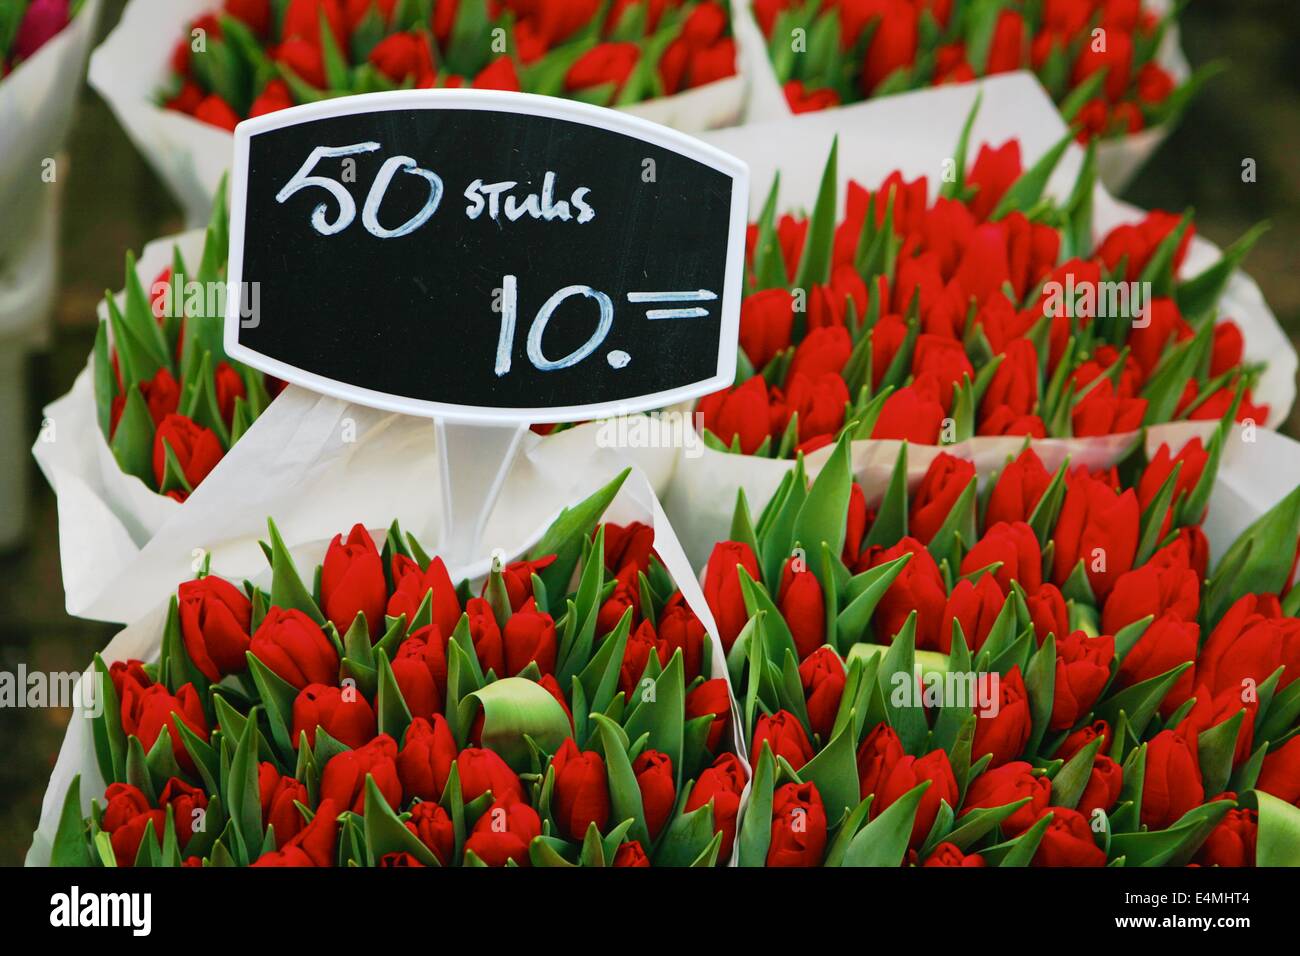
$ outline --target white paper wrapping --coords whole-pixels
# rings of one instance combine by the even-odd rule
[[[0,264],[20,253],[38,224],[49,185],[42,180],[43,163],[54,158],[62,147],[82,85],[82,76],[86,55],[94,36],[101,0],[88,0],[70,24],[0,82],[0,208],[3,212],[3,226],[0,230]]]
[[[765,39],[750,9],[751,0],[735,0],[747,8],[737,15],[736,31],[739,38],[743,36],[747,45],[763,52],[751,74],[746,124],[790,117],[792,113],[766,51]],[[1153,127],[1127,137],[1101,141],[1098,151],[1098,170],[1101,180],[1111,192],[1120,194],[1163,141],[1168,131],[1165,127]],[[1191,71],[1180,47],[1177,24],[1173,24],[1167,31],[1155,60],[1169,72],[1179,86],[1189,78]],[[1146,0],[1146,8],[1163,13],[1168,7],[1168,0]],[[929,112],[928,99],[912,100],[914,110],[923,117]],[[941,87],[914,91],[903,95],[926,97],[946,88]],[[1038,80],[1026,70],[1022,75],[1037,85]],[[828,110],[850,109],[862,104]]]
[[[983,101],[971,133],[972,157],[979,144],[1018,138],[1026,168],[1064,135],[1065,128],[1049,98],[1028,74],[1008,74],[974,83],[898,95],[842,108],[704,134],[702,138],[748,162],[752,174],[751,217],[757,219],[775,173],[781,172],[779,211],[811,210],[833,138],[839,137],[840,216],[848,179],[873,189],[892,171],[899,168],[907,179],[927,175],[933,190],[977,95],[982,91]],[[713,542],[727,537],[738,489],[743,488],[756,514],[793,463],[705,450],[702,457],[680,459],[664,503],[695,566],[705,563]],[[1284,422],[1295,399],[1297,356],[1253,280],[1240,271],[1233,275],[1220,301],[1220,316],[1234,318],[1243,332],[1245,361],[1269,364],[1252,397],[1270,406],[1268,428]],[[1139,439],[1139,433],[1091,438],[1035,441],[1035,450],[1051,468],[1065,458],[1097,468],[1114,462]],[[939,450],[975,461],[982,475],[999,467],[1024,444],[1023,437],[977,437],[953,446],[909,448],[909,471],[916,480]],[[1093,196],[1096,237],[1101,237],[1119,224],[1141,220],[1145,212],[1114,199],[1099,184]],[[852,456],[858,478],[870,481],[873,474],[887,477],[898,442],[857,442]],[[1061,200],[1068,196],[1081,168],[1084,151],[1072,143],[1049,182],[1047,192]],[[1195,236],[1181,271],[1184,276],[1195,275],[1221,257],[1216,245]],[[1176,423],[1152,428],[1153,436],[1190,430],[1208,436],[1212,423]],[[830,453],[824,448],[806,459],[813,474]]]
[[[1218,478],[1210,498],[1208,514],[1203,526],[1210,543],[1211,566],[1220,559],[1226,550],[1253,522],[1300,486],[1300,444],[1288,437],[1263,429],[1255,430],[1237,426],[1225,445]],[[1148,439],[1148,449],[1158,447]]]
[[[60,553],[67,611],[74,616],[120,623],[135,620],[155,604],[158,596],[190,576],[194,548],[216,549],[241,535],[263,535],[266,515],[297,523],[285,540],[326,541],[337,532],[328,505],[343,508],[352,501],[371,510],[352,521],[380,521],[401,502],[437,499],[440,494],[435,429],[431,421],[371,410],[290,386],[263,414],[183,504],[156,492],[139,479],[121,471],[98,426],[90,359],[68,393],[46,407],[33,455],[57,496]],[[604,437],[599,423],[588,423],[547,437],[525,433],[512,475],[526,476],[542,502],[563,503],[582,482],[578,465],[600,451]],[[171,261],[176,246],[188,263],[198,262],[205,234],[196,230],[148,244],[142,253],[136,270],[146,288]],[[666,489],[678,451],[667,448],[621,448],[612,451],[623,463],[641,468],[658,494]],[[398,501],[372,500],[369,490],[391,470],[406,477]],[[348,463],[307,497],[298,490],[331,465],[339,447],[348,452]],[[234,565],[233,575],[256,571],[261,555],[254,545],[243,552],[250,562]],[[492,522],[484,533],[513,541],[515,529]]]
[[[355,455],[340,446],[330,456],[314,459],[296,481],[241,506],[238,523],[219,552],[214,552],[213,573],[236,582],[246,577],[267,588],[271,579],[257,540],[265,537],[265,515],[273,516],[301,570],[321,563],[330,537],[357,522],[365,523],[379,543],[395,518],[432,554],[438,554],[436,530],[441,524],[436,495],[428,494],[421,476],[404,474],[400,468],[373,469],[368,494],[340,494],[335,490],[352,486],[354,471],[376,461],[374,454]],[[608,482],[624,466],[618,455],[597,450],[582,460],[573,460],[571,493],[559,498],[553,494],[558,483],[552,474],[548,487],[537,487],[536,461],[512,475],[497,507],[494,522],[504,535],[494,539],[509,561],[523,555],[541,536],[564,505],[573,505]],[[654,527],[654,549],[712,638],[711,676],[728,680],[726,664],[714,620],[690,566],[645,475],[634,470],[602,519],[619,523],[641,521]],[[62,803],[74,775],[81,774],[83,813],[89,814],[91,798],[102,800],[105,783],[96,763],[90,719],[74,710],[44,797],[39,823],[25,865],[47,866]],[[107,664],[130,659],[155,660],[159,652],[167,605],[174,588],[153,591],[151,608],[110,642],[102,655]],[[401,454],[404,439],[387,426],[394,417],[369,413],[375,420],[361,424],[373,453]],[[268,463],[259,474],[241,473],[246,490],[282,481],[281,463]],[[453,580],[482,578],[491,564],[488,550],[478,562],[448,568]],[[731,722],[733,750],[745,759],[733,693]],[[297,506],[261,513],[262,504],[283,506],[296,500]],[[304,393],[292,397],[309,402]],[[325,526],[329,535],[316,533]]]
[[[206,224],[216,186],[233,161],[233,136],[228,132],[159,105],[157,96],[170,80],[170,58],[175,44],[185,37],[190,24],[199,16],[221,7],[220,0],[130,0],[119,23],[91,58],[89,79],[92,86],[108,101],[127,133],[177,199],[191,225]],[[756,48],[737,36],[738,70],[737,75],[671,96],[628,107],[627,112],[690,133],[738,122],[746,100],[747,76],[766,55],[761,44]]]

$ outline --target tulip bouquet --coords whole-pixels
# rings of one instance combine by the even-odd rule
[[[761,55],[755,29],[735,37],[730,0],[296,0],[129,0],[120,22],[91,61],[90,83],[111,105],[128,134],[181,202],[192,225],[206,220],[216,182],[231,163],[230,129],[241,119],[333,96],[394,89],[465,86],[553,95],[614,107],[689,133],[729,125],[741,118],[747,85],[738,69]]]
[[[1029,447],[981,492],[970,464],[940,455],[913,494],[908,494],[905,465],[874,509],[852,482],[843,440],[809,489],[798,467],[754,523],[742,496],[731,541],[718,544],[706,573],[705,590],[723,641],[755,772],[737,843],[740,865],[1126,865],[1287,863],[1299,829],[1300,705],[1300,588],[1290,589],[1300,525],[1300,488],[1253,524],[1208,573],[1208,543],[1199,525],[1231,427],[1226,417],[1206,448],[1200,441],[1098,474],[1066,465],[1050,474]]]
[[[4,77],[23,61],[31,57],[45,44],[67,27],[82,5],[82,0],[5,0],[0,5],[0,78]]]
[[[792,112],[814,110],[931,85],[972,81],[975,77],[1031,69],[1060,106],[1066,120],[1079,120],[1081,141],[1100,136],[1124,136],[1174,119],[1209,73],[1208,68],[1182,84],[1157,60],[1161,45],[1175,21],[1176,11],[1156,13],[1137,0],[1059,0],[1042,4],[1012,0],[982,4],[960,0],[904,0],[874,4],[793,0],[754,0],[753,12],[770,46],[773,65]],[[806,57],[791,49],[790,36],[801,29],[809,42]]]
[[[173,56],[174,77],[165,96],[166,106],[232,131],[239,120],[330,96],[409,88],[468,86],[571,97],[604,106],[630,105],[725,79],[736,74],[736,47],[730,35],[730,13],[726,1],[681,2],[622,0],[612,6],[593,0],[227,0],[223,9],[197,19]],[[192,36],[200,29],[208,40],[195,51]]]
[[[211,290],[223,290],[229,239],[225,203],[219,201],[207,231],[197,273],[190,274],[179,246],[173,249],[173,264],[160,272],[146,291],[131,253],[127,255],[125,289],[121,304],[111,295],[106,298],[107,321],[99,323],[93,355],[94,389],[99,427],[123,473],[136,477],[160,494],[182,503],[272,400],[263,374],[228,360],[223,349],[224,297],[210,294]]]
[[[301,577],[273,522],[265,549],[271,568],[270,591],[203,573],[171,598],[156,662],[95,660],[103,686],[103,713],[93,719],[94,753],[106,790],[84,819],[78,776],[68,790],[49,859],[55,865],[712,866],[729,858],[746,770],[733,751],[731,694],[712,640],[656,554],[651,526],[599,523],[627,474],[560,515],[525,557],[507,565],[497,560],[479,588],[453,583],[447,568],[394,523],[379,547],[362,525],[334,538],[313,577]]]
[[[0,0],[0,115],[5,119],[0,125],[0,209],[5,210],[5,232],[0,238],[0,267],[13,268],[29,252],[45,215],[57,220],[57,192],[47,177],[51,158],[58,158],[71,121],[86,57],[95,29],[100,0]]]
[[[884,0],[868,3],[846,0],[753,0],[753,13],[760,36],[767,42],[771,72],[763,77],[760,112],[808,112],[908,91],[937,87],[1015,71],[1029,71],[1050,95],[1067,121],[1076,124],[1079,141],[1103,140],[1102,172],[1107,184],[1120,189],[1179,118],[1202,85],[1221,68],[1215,63],[1191,72],[1177,47],[1177,4],[1136,0],[1051,0],[1045,3],[1016,0]]]
[[[1264,366],[1243,362],[1243,334],[1235,322],[1219,315],[1218,302],[1231,276],[1261,232],[1253,229],[1212,265],[1193,277],[1179,274],[1194,228],[1190,214],[1150,213],[1140,221],[1116,226],[1095,242],[1092,217],[1096,151],[1090,149],[1071,195],[1061,203],[1044,196],[1044,187],[1069,143],[1068,135],[1027,170],[1022,166],[1018,141],[981,146],[969,169],[964,164],[972,115],[936,196],[925,176],[909,181],[896,170],[873,192],[849,180],[842,220],[837,215],[837,147],[832,147],[811,216],[777,215],[777,182],[750,233],[736,385],[700,400],[707,443],[716,450],[783,459],[826,446],[847,428],[855,438],[900,439],[923,445],[948,445],[978,436],[1083,438],[1135,432],[1143,426],[1181,420],[1218,420],[1241,389],[1238,416],[1263,423],[1270,408],[1252,403],[1250,390]]]

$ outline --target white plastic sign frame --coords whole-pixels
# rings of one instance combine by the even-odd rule
[[[235,153],[231,184],[230,240],[224,342],[229,357],[281,379],[330,396],[397,413],[441,419],[449,423],[505,426],[581,421],[666,407],[730,386],[735,374],[749,197],[749,169],[744,162],[697,139],[628,114],[570,100],[527,94],[480,90],[440,89],[377,93],[333,99],[292,108],[241,122],[235,131]],[[729,177],[732,185],[716,371],[710,379],[613,401],[550,407],[493,407],[422,400],[366,388],[301,369],[261,353],[239,342],[243,280],[251,149],[253,138],[268,132],[327,119],[398,110],[446,110],[495,112],[550,118],[616,132],[686,157]]]

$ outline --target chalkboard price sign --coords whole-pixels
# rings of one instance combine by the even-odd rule
[[[469,423],[569,421],[660,407],[724,387],[734,378],[748,195],[748,171],[742,162],[689,137],[621,113],[548,97],[473,90],[401,91],[327,101],[244,121],[236,130],[226,346],[232,357],[296,384],[375,407]]]

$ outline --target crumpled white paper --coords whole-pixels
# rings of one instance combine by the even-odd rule
[[[785,118],[793,116],[766,51],[765,40],[752,12],[752,0],[735,0],[737,7],[744,6],[737,14],[735,27],[739,43],[742,36],[746,44],[763,52],[751,74],[749,99],[745,117],[746,124]],[[1105,186],[1115,194],[1121,193],[1164,140],[1169,130],[1162,126],[1145,129],[1134,135],[1100,141],[1098,151],[1098,173]],[[1179,86],[1189,78],[1191,71],[1180,45],[1177,24],[1167,30],[1155,61],[1166,69]],[[928,116],[930,105],[927,97],[946,88],[939,87],[915,91],[903,95],[922,98],[912,100],[912,107],[920,117]],[[1159,13],[1167,12],[1169,0],[1145,0],[1144,7]],[[1038,82],[1032,73],[1025,71],[1017,75],[1025,77],[1037,87]],[[827,112],[853,108],[860,104],[847,107],[833,108]]]
[[[196,548],[223,554],[244,534],[244,563],[232,565],[231,574],[252,574],[261,558],[253,536],[263,536],[267,514],[294,524],[282,528],[288,541],[327,541],[339,530],[332,522],[353,503],[370,510],[351,521],[380,521],[402,504],[440,496],[434,424],[429,420],[371,410],[290,386],[266,410],[183,505],[156,492],[139,479],[121,471],[98,426],[90,361],[68,393],[48,406],[32,453],[57,496],[62,574],[68,612],[74,616],[123,623],[136,619],[190,574]],[[607,440],[594,421],[548,436],[524,434],[510,479],[532,489],[540,503],[567,501],[577,489],[595,490],[580,468]],[[205,236],[196,230],[146,245],[136,270],[146,288],[171,261],[173,247],[179,248],[186,262],[197,263]],[[620,460],[643,470],[658,494],[666,488],[678,452],[667,448],[614,448]],[[513,541],[516,529],[494,514],[485,527],[485,541]],[[399,499],[376,499],[369,494],[374,487],[388,487],[396,495],[398,482],[387,477],[390,472],[404,476]],[[339,454],[347,458],[326,484],[315,484],[315,476],[327,472]],[[437,529],[410,529],[429,541]]]
[[[220,0],[130,0],[117,27],[91,57],[89,83],[110,104],[127,133],[183,207],[190,225],[207,223],[212,197],[223,174],[230,168],[233,157],[233,136],[228,132],[159,105],[156,97],[170,79],[170,58],[175,44],[184,38],[193,20],[220,7]],[[671,96],[628,107],[626,112],[691,133],[739,122],[744,108],[749,72],[766,57],[763,45],[751,47],[752,33],[744,40],[737,35],[738,71],[734,76]]]
[[[3,226],[0,230],[0,263],[8,259],[28,243],[44,208],[43,163],[54,158],[62,147],[82,85],[83,67],[95,30],[101,0],[89,0],[68,26],[0,82],[0,208],[3,212]]]
[[[361,521],[379,543],[394,518],[432,554],[438,553],[436,532],[431,538],[420,534],[441,526],[437,496],[428,493],[419,476],[405,475],[397,468],[375,471],[367,494],[329,492],[352,485],[354,467],[376,461],[371,454],[356,456],[339,447],[327,460],[315,459],[294,488],[284,488],[240,509],[240,521],[225,549],[214,555],[213,573],[237,582],[246,578],[269,588],[270,574],[256,540],[265,537],[265,516],[274,517],[301,570],[321,563],[330,537]],[[563,506],[575,504],[610,480],[625,466],[617,454],[598,450],[579,460],[571,459],[576,480],[572,494],[560,499],[535,487],[531,470],[512,476],[498,504],[496,520],[510,535],[499,539],[507,562],[521,556],[539,539]],[[700,586],[647,478],[633,470],[602,520],[624,524],[637,520],[654,527],[654,549],[712,638],[711,676],[730,681],[717,629]],[[51,774],[26,866],[47,866],[64,798],[74,776],[81,774],[82,813],[89,814],[91,798],[102,800],[105,784],[95,758],[91,719],[75,710]],[[175,587],[154,592],[151,608],[111,641],[101,654],[107,664],[132,659],[153,661],[159,654],[168,601]],[[367,441],[376,442],[374,452],[398,453],[403,442],[381,421],[367,423]],[[453,580],[469,577],[477,582],[486,574],[491,560],[486,550],[481,560],[448,568]],[[737,731],[740,724],[732,693],[732,747],[743,761],[745,752]],[[246,475],[250,491],[258,481],[273,482],[279,478],[278,462],[259,476]],[[283,503],[300,496],[300,508],[259,512],[261,504]],[[318,527],[334,528],[327,536],[313,537]],[[256,551],[260,568],[250,559]],[[377,419],[395,419],[370,412]],[[89,667],[82,680],[91,680]]]
[[[1210,542],[1211,567],[1221,558],[1226,550],[1252,523],[1300,486],[1300,442],[1272,431],[1236,426],[1229,440],[1225,443],[1217,480],[1212,493],[1203,527]],[[1153,451],[1159,446],[1158,436],[1152,435],[1147,440],[1148,451]],[[1171,442],[1174,451],[1179,447]]]
[[[1026,168],[1064,135],[1065,128],[1049,98],[1029,75],[1009,74],[974,83],[888,97],[839,109],[704,134],[701,138],[747,162],[752,172],[751,216],[757,219],[774,175],[781,172],[779,211],[811,209],[833,138],[838,136],[841,215],[846,181],[853,179],[873,190],[891,171],[899,168],[908,179],[928,175],[933,189],[978,93],[983,101],[971,133],[972,154],[981,143],[1000,144],[1013,136],[1019,139]],[[756,514],[794,463],[707,450],[698,458],[680,458],[664,503],[695,566],[705,563],[713,543],[727,538],[738,489],[743,488]],[[1245,361],[1269,364],[1252,397],[1270,405],[1268,428],[1284,422],[1295,399],[1297,356],[1253,280],[1240,271],[1233,275],[1220,301],[1220,316],[1233,318],[1243,330]],[[916,481],[940,450],[975,462],[982,475],[999,468],[1024,445],[1024,438],[979,436],[953,446],[909,447],[909,474]],[[1121,435],[1035,441],[1034,448],[1050,468],[1069,456],[1074,463],[1097,468],[1114,463],[1141,438],[1136,432]],[[880,475],[887,480],[899,442],[868,441],[854,443],[854,473],[871,488]],[[1144,211],[1113,199],[1099,184],[1093,196],[1096,235],[1100,237],[1121,223],[1141,220]],[[1069,195],[1083,161],[1083,149],[1071,144],[1049,182],[1047,193],[1062,200]],[[1210,242],[1194,236],[1183,267],[1183,275],[1195,275],[1219,259],[1220,251]],[[1154,437],[1210,433],[1213,422],[1158,425],[1149,431]],[[830,453],[824,448],[805,459],[813,475]]]

